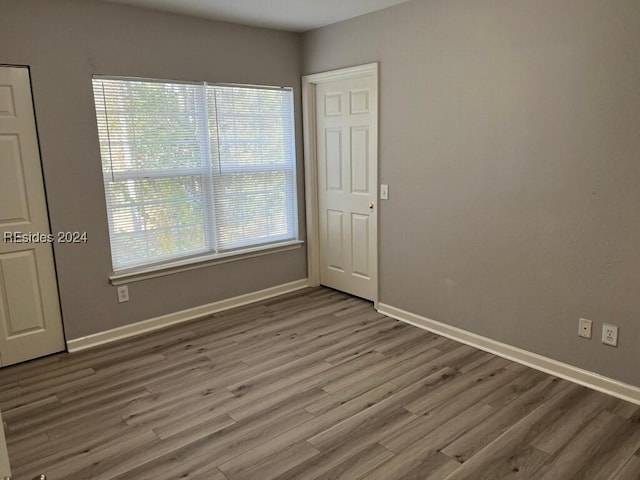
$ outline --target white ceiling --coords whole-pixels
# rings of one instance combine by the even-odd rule
[[[402,3],[410,0],[105,0],[111,2],[127,4],[173,12],[249,25],[301,32],[327,25]]]

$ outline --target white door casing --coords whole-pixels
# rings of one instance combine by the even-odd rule
[[[2,420],[1,411],[0,414],[0,478],[9,477],[11,476],[9,461],[7,450],[6,441],[4,433],[4,425]]]
[[[26,67],[0,67],[0,367],[61,351],[65,348],[47,210],[31,92],[29,72]]]
[[[311,285],[326,285],[376,302],[378,297],[377,170],[378,115],[377,64],[361,66],[303,77],[303,95],[307,207],[309,278]]]

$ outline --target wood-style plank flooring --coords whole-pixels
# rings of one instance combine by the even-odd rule
[[[0,400],[15,480],[29,479],[44,471],[50,480],[166,480],[375,479],[487,480],[508,479],[563,480],[640,480],[640,411],[639,407],[429,333],[378,314],[368,302],[328,289],[317,287],[81,353],[57,355],[0,370]]]

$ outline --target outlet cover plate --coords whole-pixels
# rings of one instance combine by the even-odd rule
[[[602,335],[602,343],[608,345],[615,347],[619,346],[618,345],[618,327],[615,325],[607,324],[603,324]]]
[[[580,318],[579,321],[579,330],[578,334],[579,336],[584,338],[591,339],[592,337],[592,321],[584,318]]]
[[[121,286],[117,287],[118,301],[120,303],[128,302],[129,300],[129,295],[128,286],[124,285],[126,286]]]

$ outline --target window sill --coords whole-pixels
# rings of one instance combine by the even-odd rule
[[[292,250],[300,248],[305,243],[299,239],[291,241],[245,249],[239,251],[213,255],[202,256],[153,266],[136,268],[129,271],[124,271],[111,275],[109,278],[110,283],[115,286],[164,276],[220,264]]]

